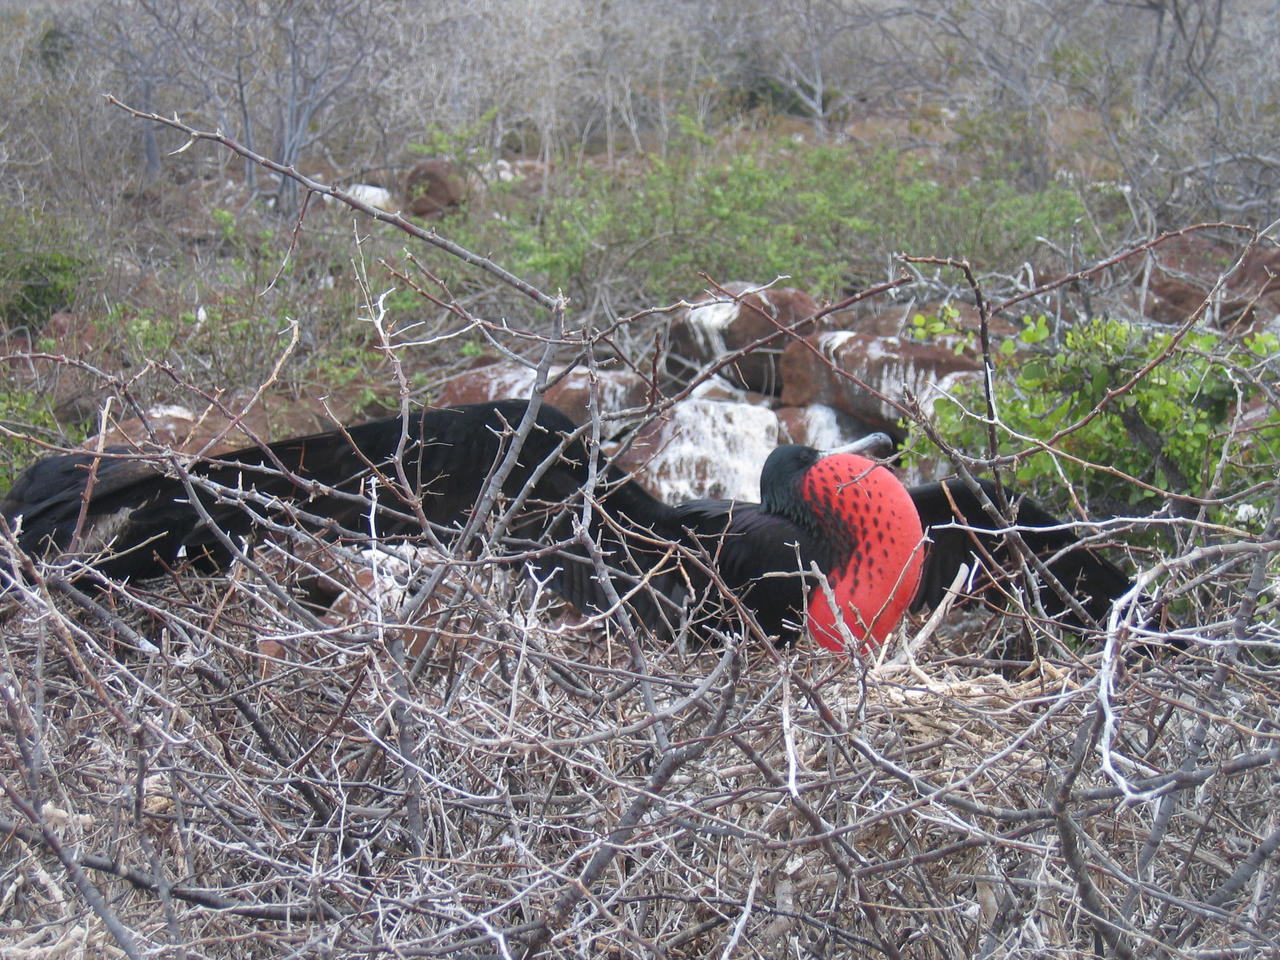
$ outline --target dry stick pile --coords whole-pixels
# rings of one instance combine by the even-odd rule
[[[47,565],[10,612],[0,637],[4,658],[3,853],[0,916],[7,957],[144,955],[159,949],[206,957],[278,956],[334,950],[344,955],[654,957],[1147,955],[1249,957],[1276,948],[1277,672],[1230,646],[1194,646],[1187,655],[1034,664],[1021,671],[946,650],[982,650],[993,630],[1022,628],[1016,616],[982,620],[982,631],[931,641],[908,662],[861,665],[805,649],[783,655],[757,644],[710,649],[634,649],[597,627],[572,625],[526,576],[486,563],[455,567],[412,622],[400,622],[440,555],[399,549],[397,557],[366,552],[345,596],[318,622],[296,599],[286,565],[267,563],[272,589],[242,566],[229,577],[185,577],[96,595],[80,591]]]

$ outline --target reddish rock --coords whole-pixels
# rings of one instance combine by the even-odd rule
[[[806,407],[783,407],[775,411],[782,430],[780,442],[802,444],[823,450],[843,445],[875,431],[863,422],[843,412],[822,404],[813,404]]]
[[[598,370],[595,377],[599,408],[602,413],[611,413],[645,406],[650,396],[649,386],[643,378],[631,371]],[[546,393],[546,400],[563,411],[577,423],[585,423],[589,417],[592,388],[592,376],[589,370],[577,368],[553,385]]]
[[[1280,250],[1273,246],[1251,246],[1244,250],[1221,243],[1197,233],[1175,238],[1152,249],[1152,266],[1144,299],[1139,288],[1136,305],[1152,318],[1167,323],[1183,323],[1210,298],[1204,317],[1210,325],[1226,329],[1242,324],[1258,323],[1273,327],[1280,312]],[[1144,278],[1141,273],[1137,280],[1140,285]],[[1214,291],[1220,279],[1223,285]]]
[[[893,400],[900,399],[905,388],[914,394],[927,413],[937,395],[937,388],[950,389],[960,382],[977,376],[981,365],[973,358],[932,343],[841,331],[817,335],[787,348],[780,363],[784,386],[782,401],[786,406],[826,405],[846,414],[874,430],[881,430],[901,439],[900,413],[875,395],[874,390]]]
[[[425,218],[436,218],[462,203],[465,198],[465,180],[451,161],[434,158],[419,163],[406,176],[404,191],[407,202],[407,210],[412,215]]]
[[[698,399],[728,402],[757,402],[749,398],[760,398],[761,394],[754,394],[733,385],[722,378],[714,377],[699,383],[691,392],[690,396]]]
[[[432,399],[433,405],[442,406],[482,402],[505,398],[527,397],[532,389],[535,377],[532,369],[509,362],[490,363],[456,375],[443,382]]]
[[[80,314],[65,312],[57,312],[52,314],[36,335],[36,341],[47,338],[54,341],[54,352],[71,357],[99,356],[107,342],[109,325],[96,323],[91,319]]]
[[[930,318],[944,317],[949,326],[955,327],[956,334],[939,335],[934,341],[951,348],[966,338],[976,341],[980,330],[980,317],[976,306],[959,301],[921,303],[914,301],[903,304],[881,304],[873,301],[830,314],[825,325],[832,330],[844,330],[882,337],[910,336],[914,328],[913,320],[918,314]],[[991,334],[997,338],[1015,335],[1021,331],[1021,324],[1002,317],[993,317],[990,321]]]
[[[776,403],[776,398],[761,393],[743,389],[732,385],[727,380],[717,377],[699,383],[689,394],[690,398],[749,404],[771,407]]]
[[[637,479],[655,495],[669,503],[698,498],[759,499],[759,475],[765,459],[781,440],[777,416],[766,406],[688,398],[640,430],[627,453],[616,461],[621,468],[635,472]]]
[[[85,440],[83,449],[98,449],[99,444],[143,451],[158,446],[188,453],[202,452],[209,456],[245,447],[255,442],[238,427],[232,427],[222,414],[209,411],[198,414],[187,408],[175,405],[160,405],[147,410],[145,417],[137,417],[115,422],[102,435]],[[266,439],[265,415],[260,411],[255,411],[245,418],[244,425],[259,437]]]
[[[1277,303],[1276,295],[1280,293],[1280,248],[1252,246],[1245,254],[1238,269],[1232,273],[1228,280],[1228,285],[1237,298],[1250,302],[1256,298],[1265,299],[1272,313],[1276,313]]]
[[[454,377],[444,383],[434,400],[436,405],[444,406],[530,396],[534,381],[534,370],[512,363],[502,362],[477,368]],[[649,386],[639,375],[625,370],[599,370],[596,374],[601,412],[612,412],[644,406],[649,398]],[[546,401],[562,410],[578,423],[584,423],[588,418],[591,389],[591,373],[585,369],[577,368],[552,384],[545,396]],[[551,378],[554,382],[557,371],[553,371]]]
[[[387,414],[386,409],[364,407],[359,385],[352,386],[324,398],[324,403],[271,396],[262,397],[233,424],[230,417],[220,409],[206,407],[198,412],[181,405],[156,405],[147,410],[145,416],[111,421],[101,440],[95,435],[84,441],[83,449],[97,449],[100,444],[151,453],[157,446],[185,453],[202,453],[211,456],[265,442],[332,430],[338,425],[359,422]],[[227,409],[238,415],[248,398],[229,397],[224,401]]]
[[[871,303],[866,305],[856,305],[829,315],[827,322],[830,329],[863,333],[875,336],[890,337],[904,335],[910,331],[910,317],[919,312],[913,303],[908,305]]]
[[[705,293],[689,308],[676,315],[671,326],[670,366],[690,372],[722,358],[778,330],[779,325],[804,333],[812,332],[815,324],[806,321],[820,309],[818,303],[807,294],[791,288],[760,289],[759,285],[742,282],[724,284],[724,290],[732,296]],[[719,372],[737,386],[764,394],[777,395],[781,388],[778,373],[778,360],[790,338],[781,337],[767,347],[761,347]]]

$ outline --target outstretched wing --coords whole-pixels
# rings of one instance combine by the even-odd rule
[[[931,543],[926,558],[914,609],[939,603],[963,563],[980,566],[979,589],[992,590],[1010,577],[1008,571],[1014,569],[1004,534],[992,531],[998,525],[984,509],[977,495],[960,479],[915,486],[908,489]],[[1124,572],[1092,548],[1080,544],[1075,534],[1064,524],[1027,497],[1016,500],[1016,521],[1026,545],[1046,563],[1049,571],[1095,621],[1105,617],[1112,602],[1130,588],[1131,581]],[[1056,590],[1042,583],[1037,592],[1046,612],[1052,615],[1066,614],[1065,621],[1080,625]],[[985,480],[978,482],[988,500],[994,496],[994,484]]]
[[[5,498],[1,510],[11,526],[21,521],[20,545],[30,553],[46,554],[76,548],[92,555],[109,546],[111,552],[94,562],[101,572],[116,579],[155,576],[184,555],[203,554],[216,564],[227,560],[224,536],[241,536],[270,521],[297,523],[351,540],[421,535],[423,518],[448,530],[460,529],[486,490],[497,489],[493,474],[513,440],[528,403],[514,400],[425,411],[408,419],[390,417],[351,427],[244,449],[187,465],[183,476],[164,472],[164,464],[112,452],[103,457],[81,452],[42,460],[28,469]],[[564,442],[575,425],[557,409],[543,404],[499,493],[508,500],[524,499],[509,527],[510,536],[535,541],[570,534],[563,505],[577,497],[589,477],[587,453],[580,441]],[[617,487],[618,474],[605,469],[600,476],[614,481],[617,510],[630,524],[662,525],[665,507],[635,485]],[[591,592],[590,578],[574,578],[566,586],[575,602]],[[80,543],[71,543],[79,526]],[[376,491],[378,510],[370,505]]]

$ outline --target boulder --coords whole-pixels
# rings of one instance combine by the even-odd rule
[[[508,398],[530,396],[534,382],[534,370],[509,362],[500,362],[479,367],[453,377],[444,383],[434,401],[437,406],[482,402]],[[650,388],[643,378],[629,370],[597,370],[595,375],[601,412],[610,413],[646,405]],[[590,370],[576,368],[557,381],[555,370],[550,379],[555,381],[545,395],[546,401],[562,410],[577,423],[585,423],[589,415],[592,380]]]
[[[527,397],[532,389],[535,377],[533,369],[511,362],[502,361],[495,363],[487,363],[453,376],[442,382],[432,399],[433,406],[443,406],[482,402],[505,398]]]
[[[183,406],[166,404],[149,407],[144,416],[130,418],[112,423],[104,433],[86,440],[83,449],[93,450],[103,446],[146,450],[158,446],[186,453],[204,452],[210,456],[245,447],[253,442],[239,428],[230,428],[222,414],[211,415],[207,409],[203,416]],[[261,410],[246,418],[246,426],[260,437],[265,426]]]
[[[777,331],[780,325],[802,333],[812,332],[815,325],[810,319],[820,309],[818,303],[806,293],[792,288],[765,288],[745,282],[729,282],[722,287],[728,295],[706,293],[675,316],[671,326],[669,363],[678,379],[688,380],[688,374]],[[782,389],[778,374],[778,360],[790,339],[781,336],[768,346],[760,347],[720,371],[733,385],[760,393],[776,396]]]
[[[1151,318],[1166,323],[1181,324],[1209,299],[1204,317],[1209,325],[1227,330],[1240,324],[1256,324],[1274,330],[1280,311],[1280,249],[1273,246],[1254,245],[1243,250],[1196,233],[1174,238],[1152,249],[1151,269],[1144,298],[1139,289],[1135,305]],[[1143,282],[1144,274],[1139,273],[1138,284]]]
[[[614,462],[632,473],[654,495],[670,503],[699,498],[731,498],[759,501],[759,473],[767,456],[781,442],[778,418],[769,408],[752,404],[688,398],[639,430],[631,446]]]
[[[206,406],[198,412],[178,404],[158,404],[146,409],[145,415],[111,421],[101,438],[96,435],[83,441],[82,449],[95,450],[101,445],[151,453],[158,447],[182,453],[198,453],[213,456],[253,445],[260,440],[266,442],[331,430],[340,424],[355,423],[385,415],[391,411],[377,406],[367,407],[359,384],[353,384],[324,398],[324,403],[292,401],[278,396],[263,396],[234,425],[222,410]],[[248,398],[231,396],[224,400],[227,409],[236,413],[243,408]]]
[[[898,424],[902,414],[875,394],[897,401],[907,389],[917,398],[927,413],[940,390],[948,390],[979,375],[980,362],[968,354],[958,354],[945,346],[898,337],[881,337],[844,330],[819,334],[791,344],[784,353],[780,365],[784,386],[782,401],[785,406],[806,407],[818,403],[844,413],[871,430],[881,430],[900,441],[905,434]]]
[[[878,302],[858,304],[827,316],[825,325],[828,329],[850,331],[882,337],[897,337],[910,336],[914,328],[913,319],[918,315],[934,318],[951,313],[952,318],[949,322],[959,333],[955,335],[945,334],[936,339],[945,346],[954,346],[962,336],[971,335],[976,340],[980,327],[980,318],[976,306],[961,301],[921,302],[913,300],[906,303],[892,303],[885,305]],[[1002,317],[993,317],[990,321],[991,334],[997,339],[1018,334],[1022,328],[1021,324]]]
[[[393,213],[397,211],[399,207],[390,191],[380,186],[365,184],[355,184],[344,189],[345,194],[367,205],[383,211]]]
[[[781,427],[781,442],[809,445],[821,451],[844,445],[875,431],[863,422],[835,408],[820,403],[802,407],[783,407],[775,411]]]
[[[461,175],[453,163],[444,159],[432,158],[424,161],[415,166],[406,177],[404,189],[408,213],[423,218],[436,218],[442,216],[452,208],[459,206],[465,198],[465,177]]]

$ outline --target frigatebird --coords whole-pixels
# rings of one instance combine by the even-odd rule
[[[621,596],[643,623],[666,634],[679,627],[681,611],[702,633],[733,620],[726,610],[739,602],[766,634],[788,643],[804,629],[833,650],[881,642],[910,607],[937,604],[962,563],[998,563],[1009,550],[980,501],[994,489],[952,481],[905,488],[888,468],[853,451],[823,453],[799,444],[779,447],[768,457],[761,474],[762,503],[707,499],[667,505],[586,446],[570,417],[544,403],[527,419],[528,401],[505,400],[424,411],[189,461],[181,467],[113,450],[56,455],[31,465],[0,503],[0,513],[28,555],[78,555],[103,577],[119,580],[157,576],[188,559],[225,566],[246,537],[261,529],[291,524],[349,544],[422,537],[457,538],[478,502],[490,493],[507,512],[503,541],[508,554],[524,557],[553,590],[584,610],[610,610]],[[1082,545],[1052,516],[1024,498],[1017,511],[1025,547],[1043,556],[1062,587],[1038,590],[1044,610],[1051,615],[1078,610],[1098,618],[1130,582],[1118,568]],[[516,457],[503,476],[496,475],[526,418]],[[985,534],[958,528],[954,523],[989,529]],[[0,577],[21,575],[0,566]]]

